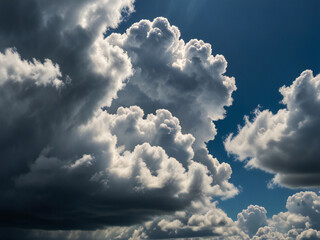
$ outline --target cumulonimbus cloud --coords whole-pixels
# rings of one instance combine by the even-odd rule
[[[255,117],[251,122],[247,117],[245,124],[235,136],[231,134],[225,141],[226,150],[230,153],[234,154],[242,161],[247,161],[247,166],[258,168],[275,174],[272,184],[279,184],[285,186],[294,188],[301,187],[314,187],[320,185],[320,164],[319,160],[320,128],[319,122],[320,116],[320,75],[314,76],[311,70],[306,70],[295,80],[291,86],[279,88],[283,98],[282,103],[287,106],[274,114],[270,110],[256,111]]]
[[[144,50],[151,52],[150,46],[168,52],[157,65],[140,65],[126,46],[111,40],[122,36],[114,34],[103,40],[103,30],[109,27],[116,27],[121,20],[123,11],[130,13],[133,9],[133,1],[109,1],[105,0],[87,1],[64,1],[46,2],[33,0],[23,1],[1,1],[1,11],[11,24],[1,27],[0,60],[0,112],[1,133],[0,137],[1,161],[0,165],[1,171],[0,224],[4,234],[10,234],[10,229],[15,228],[32,230],[21,230],[25,238],[44,232],[50,236],[46,229],[58,234],[58,230],[93,230],[113,226],[107,230],[115,239],[117,230],[137,237],[150,236],[155,237],[157,231],[163,238],[169,235],[184,236],[220,235],[235,225],[229,217],[211,201],[217,197],[226,198],[232,197],[239,192],[229,181],[232,172],[230,166],[213,158],[203,146],[204,142],[214,137],[212,121],[223,118],[225,106],[229,106],[232,101],[231,95],[235,88],[234,79],[224,76],[226,62],[222,55],[212,56],[210,45],[194,39],[186,44],[180,39],[179,30],[162,17],[146,24],[153,25],[147,41],[151,41]],[[150,95],[153,86],[146,86],[144,94],[148,94],[150,98],[137,103],[134,96],[129,102],[118,91],[147,80],[143,75],[153,72],[148,67],[152,68],[159,73],[158,80],[163,79],[168,86],[157,89],[160,95]],[[196,119],[199,131],[189,123],[188,116],[177,110],[180,103],[190,98],[183,108],[191,113],[196,103],[201,116]],[[148,107],[149,101],[160,101],[158,107]],[[162,70],[166,65],[171,73],[170,82],[167,82],[168,72]],[[15,18],[17,14],[29,21],[22,22]],[[127,31],[133,33],[136,26],[140,26],[143,22],[135,25]],[[190,89],[187,95],[182,94],[181,88]],[[137,39],[132,44],[144,44]],[[198,86],[193,90],[187,83]],[[208,107],[212,100],[214,109]],[[153,230],[147,226],[154,226],[158,231]],[[116,97],[118,102],[110,106]],[[43,229],[36,233],[32,229]],[[154,51],[154,58],[160,52]],[[181,56],[173,59],[181,51]],[[118,105],[125,100],[125,105]],[[34,9],[31,13],[26,9]],[[191,116],[199,116],[193,112]]]
[[[133,11],[133,0],[85,0],[75,1],[5,0],[0,2],[0,188],[0,238],[33,239],[121,239],[189,238],[214,237],[218,239],[249,239],[248,235],[258,237],[270,235],[306,237],[318,236],[318,213],[319,197],[313,192],[298,193],[287,200],[287,211],[266,220],[264,207],[252,206],[238,214],[238,221],[234,222],[218,207],[217,198],[229,198],[238,194],[238,189],[229,181],[232,171],[229,164],[221,162],[209,155],[204,143],[214,138],[216,130],[212,121],[225,118],[225,107],[232,105],[232,94],[236,89],[234,78],[225,75],[227,63],[222,55],[213,55],[211,45],[194,39],[186,43],[181,39],[179,29],[171,25],[166,18],[157,18],[153,21],[143,20],[134,24],[123,34],[112,34],[105,39],[103,33],[108,28],[117,26],[125,16]]]

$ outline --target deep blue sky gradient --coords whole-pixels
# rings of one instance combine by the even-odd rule
[[[237,131],[237,124],[243,124],[243,115],[249,115],[260,104],[263,109],[269,109],[274,112],[283,107],[280,103],[281,96],[277,90],[284,85],[288,85],[306,69],[312,69],[315,75],[320,73],[320,1],[316,0],[164,0],[136,0],[136,11],[114,31],[122,33],[135,22],[144,19],[152,20],[156,17],[161,16],[168,18],[171,24],[176,25],[180,30],[183,38],[186,42],[193,38],[201,39],[212,44],[214,54],[223,54],[228,62],[227,75],[235,77],[238,89],[234,95],[234,104],[228,108],[226,118],[216,123],[218,134],[215,139],[208,144],[209,151],[222,162],[226,162],[230,164],[233,170],[231,181],[242,190],[235,198],[224,201],[220,201],[219,206],[235,219],[237,213],[251,204],[255,204],[263,206],[267,209],[269,217],[284,210],[287,197],[298,191],[283,188],[267,189],[267,183],[273,176],[258,170],[248,170],[244,168],[244,164],[233,160],[233,156],[228,156],[224,149],[223,140],[229,133]]]

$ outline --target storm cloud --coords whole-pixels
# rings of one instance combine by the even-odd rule
[[[129,40],[124,46],[117,39],[126,35],[113,34],[105,39],[103,34],[107,28],[114,27],[128,14],[133,11],[133,1],[14,1],[1,1],[1,17],[11,24],[1,26],[0,35],[0,72],[1,174],[0,221],[2,237],[52,238],[70,235],[74,238],[85,238],[92,234],[97,236],[105,231],[75,233],[78,231],[104,229],[110,234],[109,239],[122,235],[124,239],[134,237],[201,236],[222,235],[225,231],[233,233],[234,222],[211,201],[216,198],[231,198],[239,192],[229,181],[232,171],[230,166],[212,157],[204,147],[204,142],[214,138],[215,131],[211,120],[224,118],[224,108],[232,103],[231,95],[235,88],[234,78],[224,77],[226,62],[223,56],[211,56],[211,46],[201,41],[193,40],[186,44],[181,40],[178,28],[170,25],[166,18],[157,18],[153,22],[143,21],[132,26],[127,32],[135,33],[133,29],[145,23],[151,26],[149,44],[142,43],[137,36],[132,44],[145,46],[144,51],[151,52],[151,48],[159,48],[150,58],[157,59],[155,55],[164,50],[169,54],[162,57],[160,62],[144,65],[134,58],[129,49]],[[147,80],[155,80],[149,71],[158,72],[158,81],[167,81],[168,73],[162,70],[167,65],[171,81],[156,90],[161,95],[148,94],[157,82],[145,87],[146,92],[140,91],[130,99],[125,99],[119,92]],[[197,103],[200,114],[197,131],[179,109],[180,104],[191,96],[191,102],[183,107],[195,117],[199,115],[191,111]],[[134,100],[147,93],[150,97],[138,102]],[[195,83],[199,86],[195,89],[186,86]],[[189,88],[189,93],[183,97],[184,88]],[[150,101],[159,102],[155,107]],[[213,102],[214,109],[207,107]],[[180,51],[182,55],[173,59]],[[117,98],[117,103],[111,104]]]
[[[123,33],[109,33],[110,28],[115,28],[134,11],[134,0],[2,0],[0,4],[0,233],[0,239],[71,239],[76,240],[121,239],[125,240],[182,238],[243,239],[311,239],[319,237],[319,196],[314,192],[299,192],[288,198],[285,212],[281,212],[268,219],[264,207],[251,205],[238,214],[238,221],[233,221],[219,206],[219,201],[235,197],[240,191],[231,181],[232,167],[209,154],[206,143],[215,138],[217,131],[214,122],[226,118],[226,107],[231,106],[236,89],[235,78],[227,75],[227,62],[223,55],[216,54],[210,43],[195,39],[185,42],[181,37],[179,29],[163,17],[136,22]],[[247,164],[276,174],[273,183],[289,186],[318,186],[317,177],[319,166],[316,160],[318,142],[319,76],[314,77],[310,71],[306,71],[289,87],[280,88],[287,107],[274,114],[269,111],[258,112],[252,123],[248,120],[237,136],[230,136],[226,142],[227,151],[238,155],[240,160],[250,159]]]

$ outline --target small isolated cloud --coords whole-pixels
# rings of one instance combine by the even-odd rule
[[[261,111],[257,110],[255,117],[251,122],[246,116],[245,126],[241,127],[236,135],[231,134],[225,142],[225,147],[228,152],[236,155],[240,161],[247,161],[247,166],[259,168],[271,173],[276,174],[271,184],[278,184],[291,188],[320,186],[320,163],[319,159],[320,151],[320,92],[320,75],[314,76],[311,70],[306,70],[295,80],[291,86],[279,88],[283,98],[282,103],[287,106],[274,114],[268,110]]]
[[[268,240],[272,239],[283,240],[309,239],[314,240],[320,239],[319,219],[319,203],[320,197],[315,192],[299,192],[289,197],[286,205],[287,211],[278,213],[269,219],[266,216],[266,209],[255,205],[251,205],[238,214],[238,220],[234,222],[220,209],[217,206],[217,202],[194,201],[190,206],[170,214],[155,217],[152,219],[141,224],[128,226],[116,227],[110,227],[93,231],[81,231],[77,230],[67,231],[55,231],[39,230],[29,231],[19,230],[15,232],[11,232],[12,235],[25,234],[26,239],[40,240],[45,238],[52,239],[63,239],[67,238],[80,240],[85,239],[89,240],[118,239],[123,240],[130,239],[134,240],[151,239],[210,239],[221,240],[225,239],[230,240]]]

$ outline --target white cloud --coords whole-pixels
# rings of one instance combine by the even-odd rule
[[[195,137],[195,145],[204,147],[204,143],[214,138],[216,131],[212,121],[224,118],[225,111],[224,107],[232,105],[232,94],[236,89],[234,78],[225,76],[227,64],[225,58],[221,55],[213,55],[211,45],[200,40],[193,39],[186,43],[180,38],[180,30],[176,27],[171,25],[166,18],[157,18],[152,21],[144,20],[134,24],[123,34],[113,34],[108,37],[100,44],[117,46],[121,48],[127,53],[131,60],[135,73],[123,91],[119,92],[119,98],[113,102],[111,108],[114,112],[119,106],[129,106],[133,104],[139,105],[148,113],[153,112],[157,109],[162,108],[167,109],[178,117],[184,130]]]
[[[255,234],[260,227],[263,227],[267,225],[267,218],[266,214],[267,212],[265,208],[255,205],[251,205],[246,209],[237,215],[238,219],[236,223],[237,223],[238,227],[251,236],[255,235]]]
[[[301,192],[289,197],[287,201],[286,208],[287,208],[289,212],[302,215],[310,218],[310,221],[311,227],[315,228],[319,230],[320,230],[320,196],[319,196],[314,192],[308,191],[306,192]]]
[[[253,240],[266,240],[273,239],[282,240],[286,240],[284,236],[280,233],[272,230],[270,227],[266,226],[266,227],[259,228],[259,229],[256,234],[252,239]]]
[[[94,160],[94,157],[89,154],[84,154],[81,158],[75,161],[76,162],[72,164],[71,163],[70,168],[76,168],[80,166],[84,166],[82,165],[88,166],[92,165],[92,161]]]
[[[319,204],[320,197],[314,192],[306,191],[308,192],[299,192],[291,196],[289,196],[286,205],[287,211],[275,215],[267,221],[267,226],[259,228],[253,239],[257,240],[260,239],[283,239],[287,240],[300,239],[319,239],[319,221],[320,217]]]
[[[319,130],[320,94],[320,75],[314,76],[310,70],[306,70],[295,80],[291,86],[280,88],[280,92],[283,96],[282,103],[287,106],[274,114],[268,110],[261,111],[257,110],[255,118],[251,121],[247,118],[244,125],[235,136],[231,134],[224,143],[227,151],[236,155],[240,161],[247,161],[247,166],[258,168],[276,174],[271,184],[278,184],[289,187],[306,187],[319,186],[320,182],[319,174],[320,166],[318,159],[320,138]]]
[[[320,239],[320,231],[318,231],[313,229],[309,229],[304,231],[299,235],[298,234],[297,240],[315,240]]]
[[[14,81],[19,82],[28,80],[39,86],[44,86],[51,85],[57,88],[61,88],[64,84],[61,79],[62,75],[59,68],[58,64],[53,64],[51,60],[47,59],[42,63],[35,59],[34,58],[32,63],[26,60],[22,60],[19,54],[13,49],[6,49],[4,53],[0,53],[0,85],[4,84],[8,81]]]

